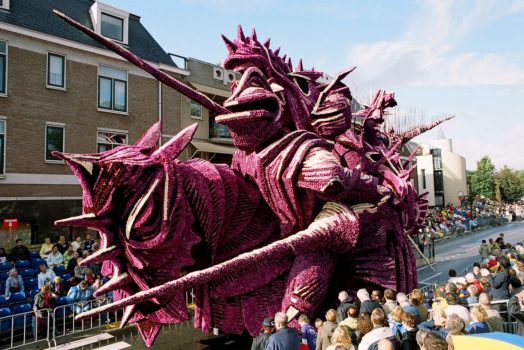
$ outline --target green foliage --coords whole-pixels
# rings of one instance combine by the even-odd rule
[[[495,198],[496,191],[495,176],[495,167],[491,160],[488,156],[483,156],[477,163],[477,168],[475,172],[471,172],[471,174],[468,178],[469,182],[468,185],[471,191],[469,195],[473,194],[483,196],[491,199]]]
[[[495,179],[498,188],[500,192],[500,200],[510,202],[517,201],[524,195],[523,186],[520,173],[506,166],[504,166],[496,175]]]

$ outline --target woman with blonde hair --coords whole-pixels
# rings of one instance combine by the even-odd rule
[[[420,322],[425,322],[428,318],[429,313],[427,308],[423,306],[424,301],[424,297],[422,293],[421,293],[419,289],[414,289],[410,295],[411,303],[414,307],[418,310],[420,318]]]
[[[401,306],[396,306],[392,311],[390,315],[388,320],[389,326],[392,330],[393,334],[397,337],[401,337],[402,334],[405,333],[405,329],[402,323],[402,317],[404,313],[404,312]]]
[[[488,318],[489,318],[487,313],[482,306],[478,305],[472,308],[470,312],[473,321],[466,327],[466,331],[470,334],[487,333],[492,331],[488,322]]]
[[[332,336],[334,331],[338,325],[336,322],[336,310],[330,308],[326,313],[325,318],[326,316],[326,321],[322,325],[318,333],[317,338],[316,350],[325,350],[331,345],[330,340]]]
[[[352,344],[350,335],[346,329],[344,329],[348,327],[338,326],[333,332],[331,339],[331,345],[326,349],[329,350],[334,350],[338,348],[342,347],[347,350],[355,350],[355,349]]]

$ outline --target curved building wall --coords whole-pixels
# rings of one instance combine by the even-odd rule
[[[465,158],[454,153],[442,150],[442,162],[444,186],[444,196],[445,204],[452,203],[456,206],[460,205],[459,197],[458,193],[461,192],[465,194],[467,193],[466,171],[466,165]]]

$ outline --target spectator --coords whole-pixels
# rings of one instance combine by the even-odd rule
[[[504,234],[505,233],[500,233],[498,238],[495,241],[498,245],[500,249],[505,249]]]
[[[13,293],[21,292],[25,292],[23,280],[21,276],[17,275],[17,270],[14,268],[9,271],[9,276],[6,281],[5,295],[4,293],[5,298],[9,298]]]
[[[445,311],[447,316],[448,315],[455,314],[459,316],[463,321],[465,325],[469,325],[470,321],[470,317],[469,312],[464,306],[458,304],[458,299],[457,295],[452,293],[448,293],[446,296],[446,299],[448,306]]]
[[[87,311],[91,309],[91,305],[88,301],[92,296],[92,290],[89,286],[86,281],[81,281],[77,286],[71,287],[67,295],[70,303],[75,303],[74,310],[76,314]]]
[[[387,316],[388,315],[389,315],[398,304],[396,302],[395,297],[395,293],[390,289],[386,289],[384,292],[384,296],[385,302],[382,306]]]
[[[476,279],[474,274],[473,273],[470,273],[466,274],[465,278],[468,285],[473,285],[475,286],[477,290],[477,294],[479,294],[483,292],[483,289],[481,284],[479,280]]]
[[[63,253],[63,264],[67,269],[70,260],[73,259],[74,255],[74,250],[72,246],[70,245],[69,245],[65,253]]]
[[[445,327],[446,321],[446,314],[442,309],[438,308],[433,310],[433,319],[423,322],[418,325],[419,330],[425,330],[429,332],[437,334],[443,338],[447,336],[448,331]]]
[[[465,324],[462,318],[458,315],[453,313],[454,314],[449,314],[446,318],[446,328],[448,331],[446,338],[447,343],[450,350],[454,349],[453,342],[453,336],[458,335],[462,335],[466,334],[465,329]]]
[[[401,350],[420,350],[416,340],[416,336],[418,329],[416,325],[416,321],[414,315],[405,312],[402,316],[402,324],[405,330],[401,337]]]
[[[67,282],[62,280],[61,276],[56,276],[52,282],[50,284],[50,290],[54,297],[60,297],[67,296],[68,291],[68,287]]]
[[[442,337],[437,334],[433,333],[428,333],[424,339],[424,341],[422,349],[425,350],[448,350],[448,343]]]
[[[393,310],[389,316],[388,322],[393,334],[394,335],[399,338],[400,338],[405,331],[405,329],[402,323],[402,317],[404,313],[402,307],[398,306],[396,306]]]
[[[334,331],[332,336],[331,339],[331,345],[326,349],[328,350],[332,350],[339,349],[339,345],[343,347],[343,349],[350,350],[354,350],[354,348],[351,342],[350,334],[344,329],[344,326],[338,326]]]
[[[371,331],[373,330],[373,323],[372,323],[370,314],[366,312],[363,312],[365,313],[360,314],[358,320],[358,332],[357,339],[356,343],[359,344],[361,343],[363,337]]]
[[[371,300],[375,301],[381,305],[382,307],[383,303],[382,293],[380,290],[376,289],[374,291],[373,289],[371,296]]]
[[[371,315],[371,321],[373,324],[373,328],[370,332],[363,336],[362,340],[358,347],[358,350],[369,350],[370,346],[376,343],[382,339],[387,339],[394,338],[392,331],[389,327],[384,327],[385,320],[385,316],[384,311],[380,308],[376,308]]]
[[[377,346],[377,350],[395,350],[395,346],[390,340],[386,339],[382,339],[378,341]]]
[[[452,269],[449,269],[448,274],[449,278],[448,279],[448,283],[455,283],[456,285],[457,279],[457,274],[456,270]]]
[[[323,323],[322,319],[318,318],[315,321],[315,325],[314,325],[317,333],[318,335],[318,333],[322,327]]]
[[[15,263],[21,260],[25,260],[29,259],[30,254],[29,250],[23,243],[22,239],[17,239],[16,242],[16,246],[12,248],[11,253],[11,260]]]
[[[73,258],[69,260],[69,261],[66,268],[70,273],[74,274],[75,270],[75,267],[78,266],[77,261],[79,257],[80,257],[78,252],[75,251],[73,254]]]
[[[52,269],[56,266],[63,265],[63,257],[59,250],[59,249],[58,245],[54,245],[52,249],[52,252],[48,255],[46,260],[47,262],[48,267]]]
[[[88,268],[85,271],[85,278],[84,276],[85,281],[87,281],[90,286],[93,285],[96,279],[96,277],[94,274],[92,269]]]
[[[424,301],[424,297],[422,293],[421,293],[419,289],[414,289],[411,294],[411,303],[417,310],[420,317],[420,321],[419,323],[427,320],[428,318],[429,313],[427,308],[423,305]]]
[[[44,285],[48,285],[53,281],[56,276],[53,270],[46,268],[48,267],[44,264],[40,264],[39,266],[40,272],[38,276],[38,288],[41,289]]]
[[[418,325],[420,322],[420,315],[418,309],[409,303],[408,298],[405,293],[397,293],[397,301],[400,307],[402,307],[403,311],[414,315],[416,319]]]
[[[288,319],[285,313],[281,312],[276,313],[274,318],[275,322],[275,328],[276,332],[270,336],[267,345],[266,350],[298,350],[300,343],[300,338],[296,329],[292,328],[288,328]]]
[[[416,341],[419,348],[422,349],[423,345],[424,345],[424,341],[429,331],[428,331],[424,329],[419,329],[417,333],[416,334]]]
[[[487,322],[488,322],[492,331],[499,332],[503,332],[503,325],[504,321],[497,310],[494,310],[491,305],[491,301],[489,295],[485,293],[481,293],[479,297],[479,303],[481,307],[485,310],[488,316]]]
[[[49,237],[47,237],[41,247],[40,251],[40,255],[42,259],[46,260],[49,254],[52,252],[53,246]]]
[[[72,242],[71,245],[73,247],[73,251],[77,251],[80,247],[80,245],[82,242],[82,240],[80,236],[77,236],[75,240],[75,241]]]
[[[488,321],[488,316],[485,310],[480,306],[478,305],[473,307],[470,311],[472,322],[465,328],[466,332],[470,334],[487,333],[491,331]]]
[[[338,298],[340,302],[340,303],[337,309],[337,311],[336,322],[339,323],[343,321],[346,317],[348,308],[351,304],[351,299],[346,291],[342,291],[338,294]]]
[[[91,251],[93,246],[95,243],[95,241],[91,238],[91,234],[89,233],[87,233],[86,236],[86,238],[83,243],[84,243],[85,250],[90,251]]]
[[[509,299],[510,295],[509,290],[509,282],[510,278],[508,272],[510,267],[510,263],[507,257],[501,255],[497,257],[498,265],[495,275],[489,275],[488,278],[491,289],[490,293],[494,300],[500,300]]]
[[[260,334],[255,337],[253,341],[251,346],[251,350],[265,350],[268,342],[269,338],[273,332],[274,327],[274,323],[273,318],[269,317],[268,317],[266,318],[265,318],[262,324],[262,329]]]
[[[446,292],[444,287],[440,286],[435,290],[434,297],[434,301],[431,306],[432,310],[439,308],[443,310],[447,309],[447,304],[445,299],[444,296]]]
[[[302,342],[303,344],[307,344],[309,350],[314,350],[316,349],[316,345],[317,333],[315,329],[310,323],[310,321],[307,315],[303,314],[299,316],[298,322],[301,328]]]
[[[76,251],[77,251],[80,257],[83,257],[84,256],[84,252],[86,252],[86,249],[85,244],[86,243],[82,242],[79,247]]]
[[[522,336],[524,336],[524,291],[521,292],[511,297],[508,301],[508,312],[510,316],[516,320],[517,324],[517,333]]]
[[[361,303],[360,309],[360,313],[367,312],[367,313],[372,314],[373,310],[377,308],[378,308],[382,309],[380,304],[378,302],[371,300],[369,294],[366,289],[361,289],[357,291],[357,296]]]
[[[510,291],[511,289],[510,295],[513,296],[519,293],[523,290],[523,286],[521,281],[518,277],[514,276],[510,278]]]
[[[497,250],[500,250],[500,248],[499,244],[494,241],[494,240],[490,238],[488,242],[489,249],[490,255],[496,255],[493,253]]]
[[[56,245],[58,246],[59,252],[63,255],[68,249],[69,245],[70,244],[66,241],[65,236],[61,235],[60,237],[59,235],[59,239]]]
[[[80,280],[84,280],[85,278],[85,276],[89,269],[88,267],[81,265],[81,263],[83,260],[82,256],[77,259],[77,265],[74,269],[74,277]]]
[[[352,304],[351,304],[348,309],[347,314],[347,318],[344,319],[339,325],[347,326],[352,332],[356,332],[358,328],[358,320],[359,310],[356,305]]]
[[[5,250],[5,248],[0,248],[0,263],[4,263],[10,261],[10,259],[8,255]]]
[[[468,286],[467,289],[468,296],[466,300],[468,305],[470,305],[478,303],[478,291],[476,286],[472,284]]]
[[[336,311],[333,309],[329,309],[325,315],[326,319],[318,333],[317,337],[316,350],[325,350],[329,347],[331,338],[335,329],[338,325],[336,322]]]
[[[488,244],[487,244],[486,240],[482,240],[482,242],[479,248],[479,253],[482,260],[485,260],[489,258],[489,253],[490,253]]]
[[[480,263],[479,265],[477,261],[475,264],[474,262],[473,269],[472,274],[473,274],[476,280],[477,280],[481,277],[480,272],[480,268],[481,270]]]
[[[42,322],[49,316],[49,312],[41,312],[46,309],[49,310],[54,308],[55,304],[55,299],[51,293],[49,285],[43,285],[39,293],[35,296],[33,310],[35,312],[35,316],[33,326],[33,332],[36,338],[39,332],[42,328],[41,325],[46,323]]]

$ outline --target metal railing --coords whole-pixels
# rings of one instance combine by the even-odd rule
[[[43,309],[36,311],[30,311],[22,313],[6,316],[0,318],[0,323],[2,331],[6,328],[10,328],[9,333],[8,349],[16,348],[45,341],[50,347],[50,317],[52,309]],[[3,338],[0,347],[5,348]],[[44,334],[41,334],[44,328]],[[4,332],[0,333],[5,336]]]

